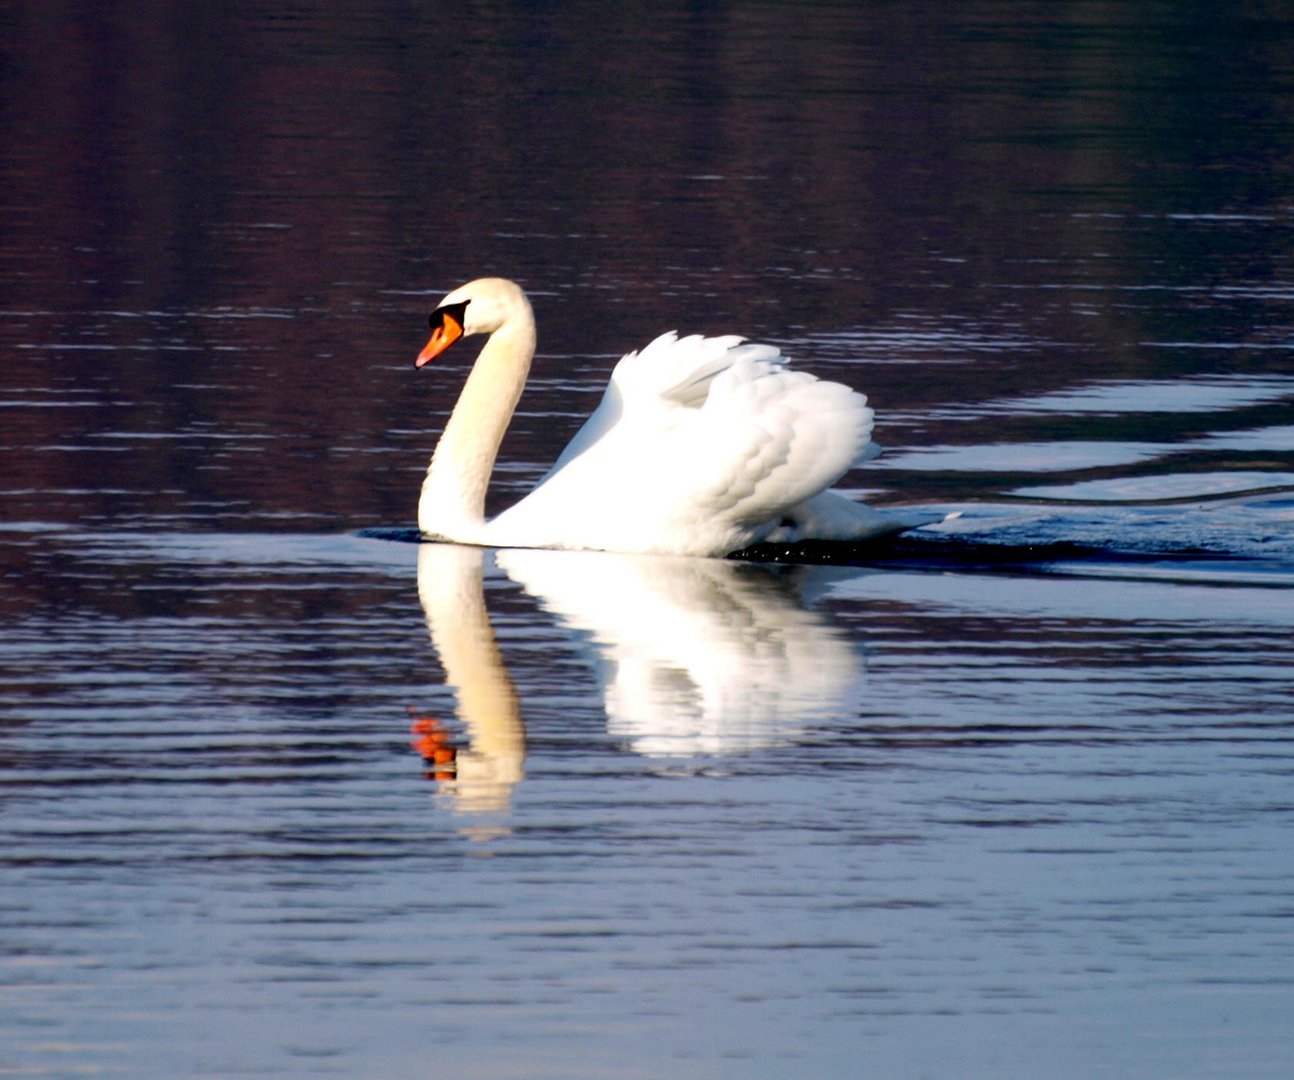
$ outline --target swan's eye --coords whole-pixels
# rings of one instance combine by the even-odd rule
[[[434,330],[440,328],[444,323],[446,315],[460,328],[464,326],[466,306],[471,300],[465,300],[458,303],[445,305],[436,309],[429,317],[429,327]]]

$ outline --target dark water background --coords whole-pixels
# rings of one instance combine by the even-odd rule
[[[0,1074],[21,1076],[1286,1077],[1294,1065],[1294,644],[1294,7],[1286,3],[907,3],[7,5],[0,22]],[[856,567],[778,567],[418,546],[381,539],[412,526],[419,479],[470,355],[415,375],[427,312],[448,288],[486,272],[517,278],[532,294],[541,333],[536,373],[503,448],[492,501],[502,506],[541,474],[596,400],[614,359],[663,330],[746,333],[870,394],[887,455],[845,482],[872,501],[961,511],[943,530],[855,557]]]

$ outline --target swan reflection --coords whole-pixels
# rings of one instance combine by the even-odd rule
[[[808,725],[857,713],[860,661],[849,637],[804,605],[832,579],[857,572],[823,567],[780,567],[706,559],[513,549],[497,552],[498,565],[516,582],[570,628],[586,632],[586,653],[599,679],[610,733],[639,753],[656,756],[721,755],[770,747],[794,737]]]
[[[610,734],[636,753],[667,758],[723,755],[769,748],[793,740],[809,728],[856,717],[861,699],[861,659],[849,635],[809,606],[838,581],[861,573],[853,568],[761,565],[710,559],[551,550],[507,549],[490,553],[499,568],[571,631],[574,646],[597,675]],[[431,772],[442,777],[463,811],[505,809],[513,785],[522,778],[525,740],[518,695],[506,669],[486,611],[483,588],[485,549],[426,543],[419,549],[419,594],[433,642],[454,695],[467,746],[457,751],[451,774],[443,728],[433,721],[417,733]]]
[[[418,552],[418,591],[433,646],[439,656],[447,682],[455,694],[457,716],[466,733],[467,747],[453,747],[450,731],[434,716],[414,719],[415,745],[429,765],[429,774],[442,781],[460,810],[474,814],[505,810],[509,806],[512,788],[523,776],[525,742],[517,693],[503,662],[486,609],[483,584],[483,549],[439,544],[422,544]]]

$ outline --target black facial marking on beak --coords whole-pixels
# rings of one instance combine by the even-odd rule
[[[429,327],[434,330],[441,326],[446,315],[450,316],[461,328],[464,324],[465,310],[471,299],[457,303],[444,305],[434,310],[429,317]]]

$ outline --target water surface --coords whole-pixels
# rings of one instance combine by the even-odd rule
[[[1277,7],[982,3],[635,6],[476,4],[454,16],[392,4],[137,12],[21,6],[0,16],[0,580],[0,1073],[19,1076],[919,1077],[1286,1077],[1294,1056],[1290,776],[1294,773],[1294,23]],[[886,454],[841,485],[878,505],[925,506],[957,517],[887,545],[716,562],[411,544],[417,484],[472,352],[415,374],[427,312],[450,287],[485,272],[516,277],[533,297],[541,334],[535,374],[501,454],[491,505],[503,506],[542,474],[595,402],[615,358],[665,330],[745,333],[869,394]]]

